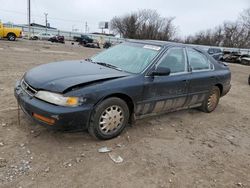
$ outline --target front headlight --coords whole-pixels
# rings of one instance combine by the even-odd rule
[[[46,91],[38,91],[35,97],[50,103],[62,106],[66,106],[73,107],[79,106],[82,102],[81,98],[77,97],[64,97],[63,95]]]

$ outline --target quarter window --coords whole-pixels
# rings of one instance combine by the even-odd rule
[[[183,48],[170,48],[167,52],[159,62],[158,67],[170,68],[171,73],[176,73],[185,72],[186,70],[186,57]]]
[[[205,70],[209,70],[211,67],[211,65],[206,56],[199,52],[195,50],[191,49],[187,49],[187,52],[190,65],[193,71]]]

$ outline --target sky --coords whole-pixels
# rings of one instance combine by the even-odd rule
[[[115,16],[122,16],[122,15],[143,9],[155,9],[162,17],[175,17],[174,23],[178,28],[178,35],[184,37],[202,30],[212,28],[226,21],[233,21],[237,19],[240,13],[245,9],[250,7],[250,0],[122,0],[124,1],[118,0],[31,0],[31,22],[34,22],[45,25],[45,18],[44,13],[48,13],[48,21],[51,27],[55,27],[59,29],[69,31],[77,29],[81,32],[85,32],[85,24],[88,23],[89,32],[98,32],[102,31],[98,27],[98,23],[102,21],[110,21]],[[12,22],[18,24],[23,24],[27,23],[27,0],[0,0],[0,20],[5,23],[8,22]]]

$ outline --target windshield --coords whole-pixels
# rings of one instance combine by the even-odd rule
[[[109,64],[120,69],[121,70],[132,73],[139,73],[143,71],[150,63],[152,60],[158,53],[161,48],[158,46],[147,45],[143,44],[127,43],[122,43],[102,52],[91,58],[92,62],[99,62]]]

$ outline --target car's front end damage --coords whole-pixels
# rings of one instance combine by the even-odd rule
[[[89,121],[89,117],[94,105],[98,100],[98,96],[87,97],[84,96],[93,95],[93,91],[97,91],[96,84],[122,77],[128,74],[107,68],[104,68],[98,65],[89,62],[85,62],[85,67],[83,61],[76,61],[74,62],[60,62],[43,65],[32,69],[25,74],[21,80],[17,82],[14,90],[17,101],[23,111],[32,119],[38,123],[55,129],[68,130],[85,129],[88,125]],[[86,94],[84,91],[88,86],[92,86],[92,90],[88,90]],[[76,74],[78,70],[80,74]]]
[[[21,108],[26,115],[38,123],[54,129],[69,130],[82,129],[86,127],[89,120],[89,116],[93,106],[88,105],[70,106],[63,106],[52,104],[48,102],[42,100],[36,97],[37,91],[27,84],[23,80],[16,83],[15,91],[15,96]]]

